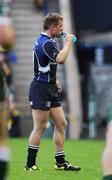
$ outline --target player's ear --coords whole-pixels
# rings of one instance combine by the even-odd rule
[[[51,25],[51,26],[52,31],[55,27],[54,25]]]

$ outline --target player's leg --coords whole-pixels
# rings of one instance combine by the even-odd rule
[[[32,112],[33,120],[34,124],[33,131],[32,131],[30,136],[29,138],[28,151],[27,162],[25,170],[40,170],[35,166],[36,164],[36,156],[39,149],[40,141],[42,135],[47,126],[48,119],[49,113],[49,111],[46,111],[33,109]]]
[[[56,150],[56,151],[60,151],[64,150],[64,145],[65,133],[65,129],[67,125],[67,123],[63,112],[62,107],[57,107],[55,108],[51,108],[50,113],[50,115],[54,124],[54,128],[53,139],[55,144]]]
[[[68,161],[65,160],[64,149],[65,132],[65,127],[66,129],[67,124],[64,113],[62,107],[54,107],[56,108],[51,108],[50,111],[50,115],[53,121],[54,125],[54,131],[53,138],[56,149],[55,158],[56,160],[55,169],[63,170],[61,169],[68,170],[79,171],[81,167],[75,166],[70,165]]]
[[[112,180],[112,121],[110,121],[107,126],[106,141],[106,146],[103,153],[102,158],[103,176],[104,174],[103,180]]]
[[[8,141],[7,143],[8,137],[8,132],[7,125],[8,113],[7,104],[6,102],[2,102],[1,104],[0,102],[0,178],[1,180],[5,180],[5,179],[7,175],[8,164],[9,158],[9,154]]]

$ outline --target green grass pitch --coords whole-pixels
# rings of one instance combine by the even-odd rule
[[[38,156],[38,161],[39,167],[43,170],[41,171],[33,172],[23,171],[26,160],[27,152],[27,147],[28,139],[22,138],[15,138],[9,140],[9,144],[11,149],[11,160],[9,170],[9,180],[101,180],[102,178],[101,157],[104,147],[104,141],[96,140],[77,140],[79,141],[73,140],[66,140],[65,145],[65,149],[66,159],[70,161],[72,164],[79,165],[82,167],[81,171],[77,173],[75,172],[70,172],[60,171],[54,170],[54,146],[51,139],[42,139],[40,148]]]

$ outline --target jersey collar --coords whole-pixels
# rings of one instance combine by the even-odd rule
[[[42,32],[41,31],[41,35],[44,35],[49,37],[50,38],[52,37],[46,34],[48,33]]]
[[[41,32],[41,35],[44,35],[48,37],[54,42],[55,42],[54,38],[50,37],[52,36],[47,35],[47,33],[43,32]]]

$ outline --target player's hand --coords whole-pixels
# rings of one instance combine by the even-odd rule
[[[72,42],[72,40],[74,37],[75,36],[71,34],[67,34],[66,39],[66,41]]]
[[[56,84],[58,89],[58,92],[61,92],[62,90],[62,86],[58,80],[56,80]]]

